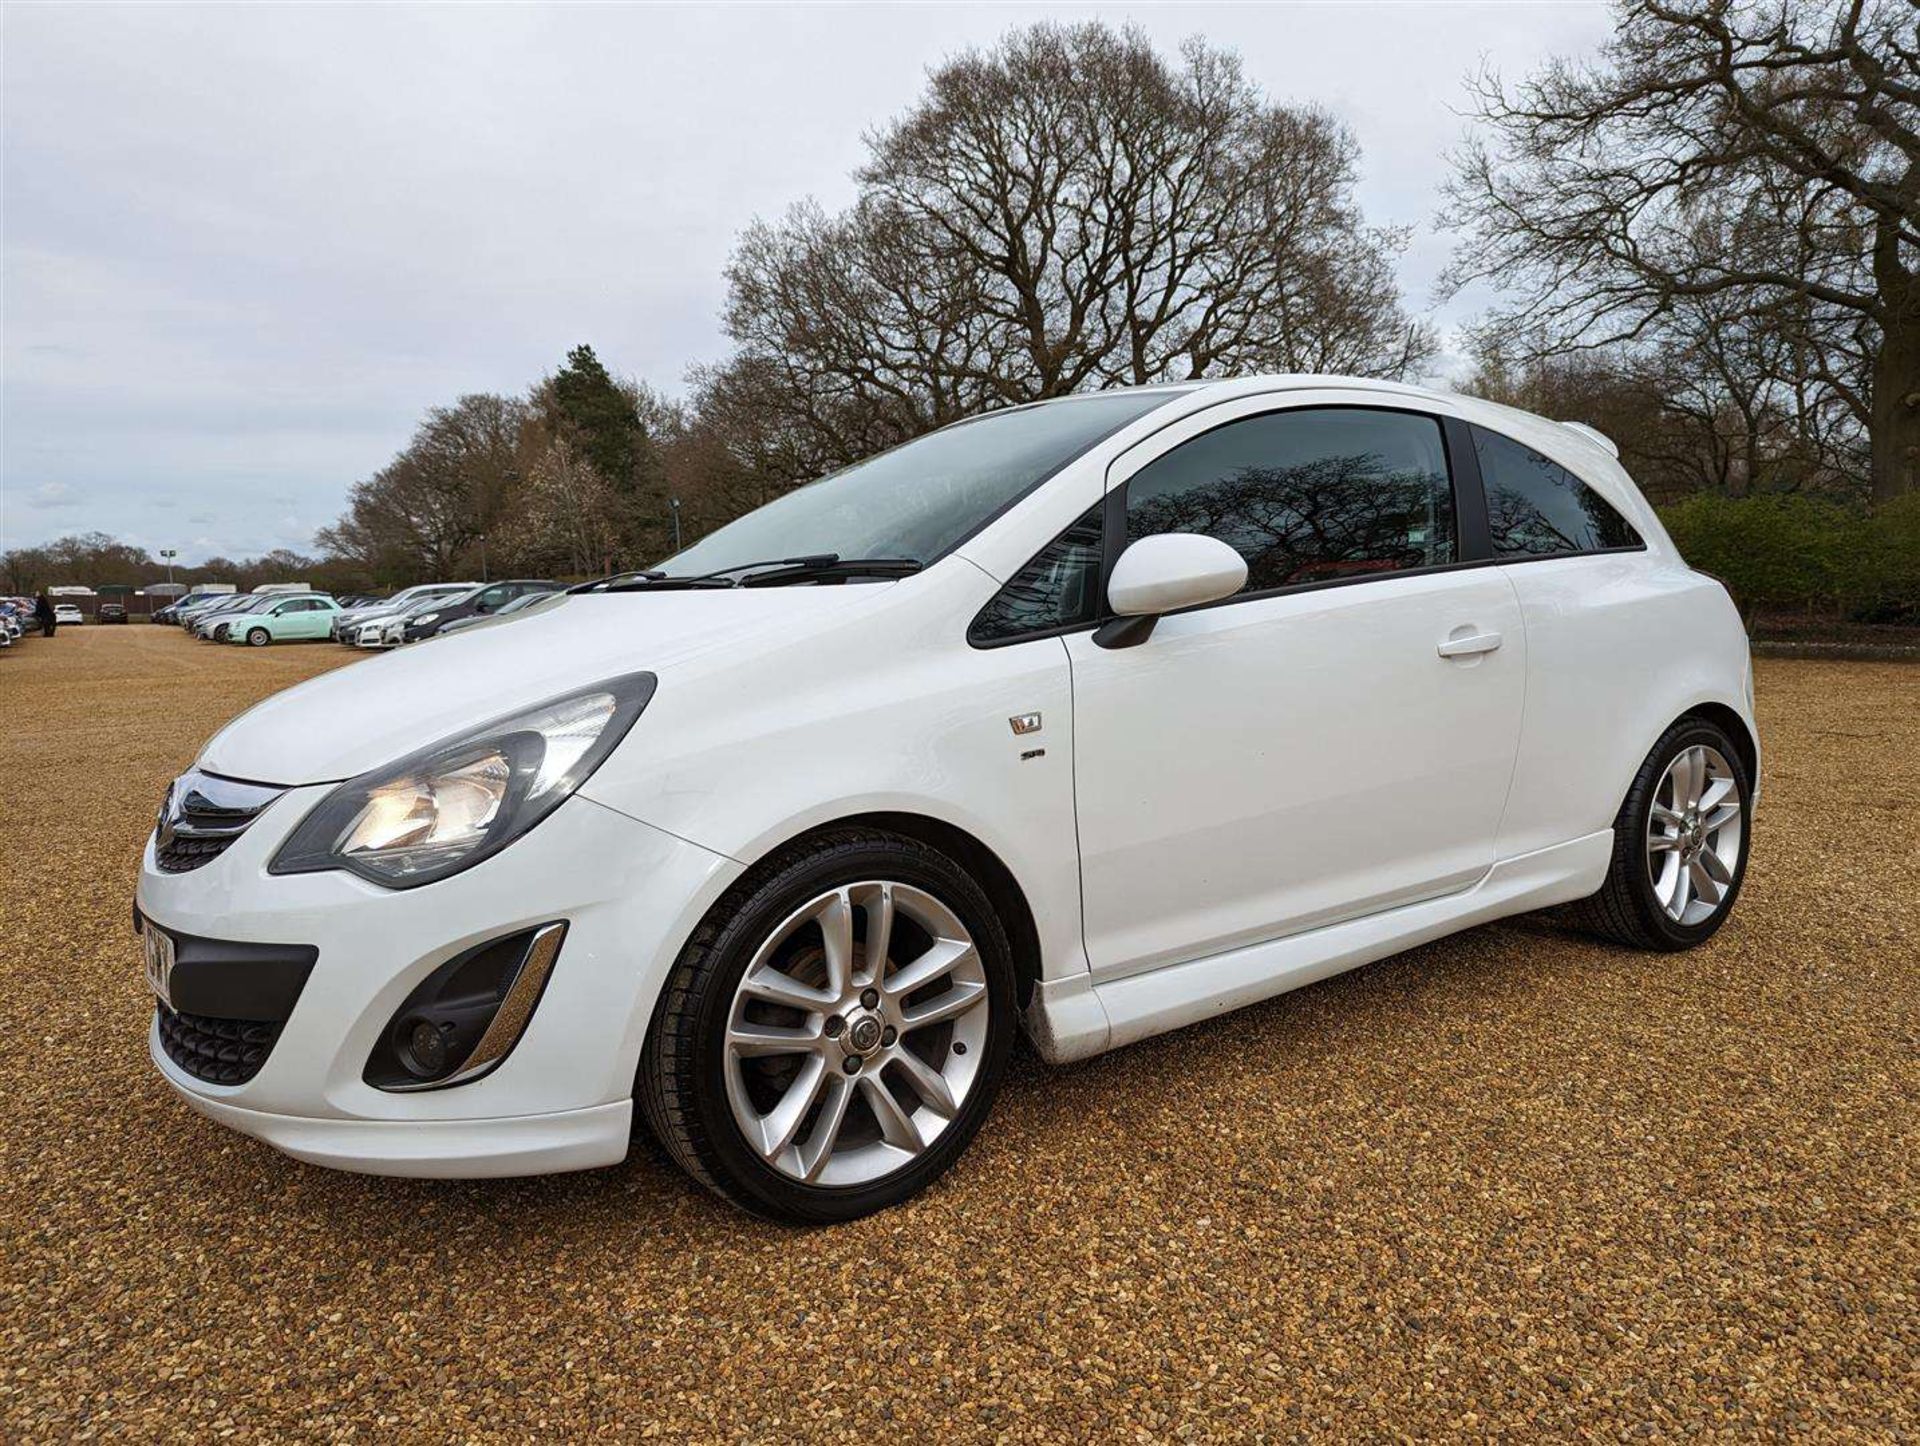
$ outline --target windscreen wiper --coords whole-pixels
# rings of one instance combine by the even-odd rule
[[[570,594],[588,592],[607,589],[613,585],[620,584],[632,579],[652,580],[667,576],[657,571],[642,570],[624,570],[593,579],[569,587],[564,590]]]
[[[861,577],[898,578],[919,572],[925,566],[917,559],[897,557],[845,558],[829,555],[820,558],[798,559],[761,571],[753,571],[739,579],[739,585],[745,587],[777,586],[790,582]]]
[[[844,559],[832,552],[747,562],[706,573],[680,576],[653,572],[621,574],[582,587],[610,592],[640,590],[778,585],[792,581],[863,576],[899,578],[921,570],[923,564],[912,558],[864,558]]]

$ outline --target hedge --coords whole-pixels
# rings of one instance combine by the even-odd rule
[[[1749,619],[1757,610],[1790,608],[1840,614],[1859,622],[1920,623],[1920,493],[1882,504],[1872,512],[1812,497],[1772,494],[1733,499],[1711,494],[1699,494],[1660,510],[1662,521],[1688,563],[1724,581]]]

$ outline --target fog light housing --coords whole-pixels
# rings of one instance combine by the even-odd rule
[[[474,1081],[498,1066],[517,1044],[545,988],[567,927],[558,921],[469,948],[435,969],[401,1004],[369,1058],[362,1078],[377,1088],[395,1093],[449,1087]]]
[[[450,1061],[447,1038],[452,1026],[443,1027],[425,1018],[416,1017],[402,1022],[398,1032],[404,1036],[397,1046],[401,1064],[419,1079],[436,1079],[448,1072]]]

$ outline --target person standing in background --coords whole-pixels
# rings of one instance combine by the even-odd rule
[[[53,607],[46,593],[42,591],[37,595],[34,612],[34,616],[42,631],[43,636],[50,638],[55,635],[56,621]]]

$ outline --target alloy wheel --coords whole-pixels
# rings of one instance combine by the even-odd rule
[[[1696,744],[1684,748],[1669,764],[1655,792],[1645,833],[1647,866],[1657,901],[1669,919],[1684,926],[1702,925],[1721,908],[1737,874],[1744,837],[1744,807],[1737,776],[1725,757],[1712,746]]]
[[[990,1007],[986,971],[973,937],[952,910],[930,893],[903,883],[872,880],[819,893],[787,917],[756,950],[735,991],[726,1022],[724,1067],[728,1105],[745,1141],[768,1166],[790,1179],[818,1186],[865,1185],[905,1168],[929,1148],[956,1119],[980,1076],[988,1042]]]

